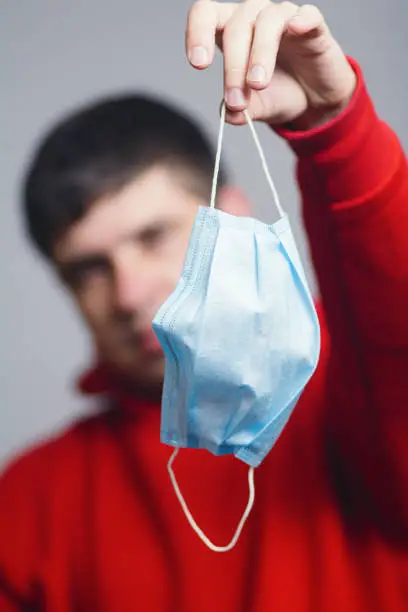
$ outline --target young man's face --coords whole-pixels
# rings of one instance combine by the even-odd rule
[[[163,167],[155,167],[140,176],[118,193],[103,198],[94,204],[83,218],[72,226],[55,245],[53,254],[55,263],[66,280],[91,331],[98,351],[103,360],[130,385],[146,392],[159,392],[164,372],[164,358],[158,341],[152,329],[152,320],[158,308],[172,292],[180,276],[193,223],[199,205],[207,203],[187,191],[176,178],[175,173]]]

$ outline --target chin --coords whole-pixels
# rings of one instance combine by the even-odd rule
[[[117,368],[122,378],[131,388],[135,394],[139,393],[144,394],[161,394],[163,383],[165,367],[164,356],[159,359],[145,362],[141,361],[140,364],[135,365],[135,363],[129,364],[125,367]]]
[[[140,394],[157,394],[159,389],[161,395],[165,369],[165,360],[163,352],[154,353],[142,352],[139,346],[138,350],[119,350],[101,351],[105,361],[112,369],[118,377],[135,395]]]

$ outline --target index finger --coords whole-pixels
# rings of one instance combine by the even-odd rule
[[[215,48],[215,37],[217,30],[222,29],[230,18],[237,6],[235,3],[226,3],[214,2],[211,0],[196,0],[189,12],[187,21],[186,36],[186,54],[192,66],[198,69],[205,69],[211,64],[214,58]]]

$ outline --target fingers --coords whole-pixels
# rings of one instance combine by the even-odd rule
[[[317,7],[310,5],[298,6],[290,1],[275,3],[268,0],[248,0],[238,3],[227,3],[208,0],[196,0],[189,12],[186,35],[186,50],[190,63],[197,69],[205,69],[213,62],[215,50],[215,43],[222,47],[224,58],[225,103],[231,111],[238,112],[247,108],[250,90],[262,90],[269,87],[275,70],[277,57],[283,35],[295,36],[307,40],[307,50],[316,54],[328,38],[320,35],[329,32],[322,15]]]
[[[259,90],[267,88],[273,76],[281,40],[289,22],[299,10],[298,6],[290,2],[275,3],[258,0],[246,0],[235,12],[224,28],[223,39],[223,44],[225,71],[225,100],[229,109],[235,111],[242,111],[247,105],[248,97],[244,88]]]
[[[224,74],[225,100],[228,107],[233,108],[237,111],[246,108],[247,102],[246,89],[246,75],[248,67],[249,56],[252,43],[254,23],[259,9],[255,6],[253,2],[247,2],[240,5],[234,13],[224,28],[222,41],[224,58]]]
[[[297,14],[299,10],[298,6],[290,2],[284,2],[280,4],[270,4],[260,12],[256,20],[253,39],[252,48],[249,61],[248,71],[246,76],[249,87],[259,90],[266,88],[269,84],[272,78],[274,72],[281,39],[289,23]]]
[[[313,5],[302,5],[288,25],[288,29],[292,34],[299,35],[303,35],[316,30],[318,34],[326,33],[328,29],[325,23],[323,15],[317,7]]]
[[[222,29],[228,21],[233,13],[236,7],[235,3],[218,3],[211,0],[198,0],[192,6],[189,12],[187,20],[186,37],[186,54],[192,66],[198,69],[205,69],[211,64],[214,58],[215,44],[215,37],[217,29]]]

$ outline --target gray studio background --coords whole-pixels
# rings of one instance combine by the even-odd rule
[[[207,73],[197,73],[187,65],[184,56],[184,28],[189,1],[93,0],[0,0],[0,215],[1,247],[0,330],[0,465],[16,449],[60,427],[87,409],[73,391],[75,377],[89,361],[91,352],[88,339],[71,304],[44,264],[26,243],[21,227],[18,198],[19,180],[27,155],[40,133],[63,112],[100,94],[139,88],[161,94],[193,111],[214,136],[218,127],[218,110],[222,89],[222,73],[220,60]],[[322,0],[319,4],[345,51],[359,60],[378,110],[397,132],[406,147],[408,142],[407,110],[408,106],[407,63],[408,6],[406,0]],[[254,200],[258,216],[266,220],[271,202],[248,129],[228,128],[226,132],[225,155],[237,181]],[[264,127],[260,133],[282,201],[292,217],[309,276],[313,282],[304,236],[297,217],[298,197],[292,174],[293,158],[284,145]]]

